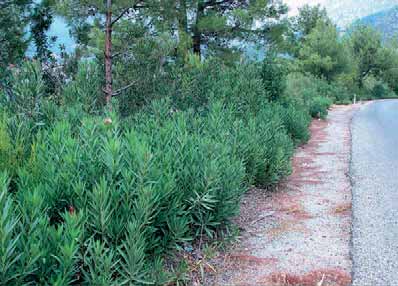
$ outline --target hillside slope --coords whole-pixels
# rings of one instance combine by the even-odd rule
[[[387,39],[398,35],[398,5],[390,9],[386,10],[366,17],[356,22],[362,24],[369,25],[375,28],[382,33],[384,38]]]
[[[398,5],[398,0],[330,0],[283,0],[289,7],[291,11],[290,14],[293,15],[297,13],[297,9],[302,6],[306,4],[311,5],[315,5],[319,4],[324,7],[325,7],[331,17],[339,27],[343,28],[347,27],[357,20],[382,11],[390,9]]]

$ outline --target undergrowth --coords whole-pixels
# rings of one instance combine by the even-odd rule
[[[231,67],[209,62],[178,76],[174,87],[183,97],[166,96],[152,102],[128,117],[121,117],[119,113],[104,113],[99,109],[100,103],[90,100],[96,94],[91,91],[99,86],[93,78],[87,79],[87,74],[94,74],[92,65],[82,65],[74,81],[68,83],[60,97],[50,97],[43,93],[41,77],[37,65],[29,62],[13,79],[17,88],[15,96],[29,101],[19,104],[2,94],[3,104],[0,113],[0,209],[0,285],[174,285],[187,282],[187,263],[178,253],[184,253],[186,245],[208,245],[239,211],[240,198],[250,186],[268,187],[276,184],[291,172],[291,159],[295,146],[305,143],[309,139],[310,106],[318,104],[318,99],[292,102],[276,96],[281,87],[268,85],[272,78],[262,79],[261,67],[253,64]],[[275,79],[282,74],[274,71]],[[319,104],[326,110],[329,106]]]

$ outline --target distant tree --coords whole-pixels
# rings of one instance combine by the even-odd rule
[[[32,2],[31,0],[21,0],[17,1],[13,0],[0,0],[0,94],[2,89],[7,96],[12,96],[11,80],[12,68],[23,60],[29,44],[29,38],[27,34],[29,21],[29,13]]]
[[[306,5],[299,9],[299,13],[298,16],[294,17],[292,21],[293,25],[293,30],[301,35],[299,37],[304,37],[310,34],[315,27],[321,22],[325,24],[331,24],[331,21],[328,16],[326,10],[319,5],[313,6]]]
[[[319,22],[333,24],[329,18],[325,9],[321,8],[321,5],[313,6],[306,5],[299,9],[298,15],[289,19],[289,28],[286,34],[283,49],[297,58],[301,46],[303,41],[307,35],[309,35]]]
[[[381,35],[371,27],[361,25],[354,28],[349,35],[349,39],[348,41],[353,55],[356,61],[358,68],[357,82],[359,87],[363,87],[364,80],[368,75],[380,76],[382,72],[388,68],[390,63],[387,54],[387,50],[383,48]]]
[[[159,36],[167,34],[176,41],[176,58],[183,58],[191,51],[200,57],[204,55],[216,55],[222,57],[234,55],[243,41],[248,42],[258,43],[262,40],[274,41],[281,36],[285,26],[281,18],[287,11],[287,7],[279,0],[242,1],[238,0],[181,0],[147,1],[140,0],[130,1],[115,1],[109,0],[105,1],[93,0],[80,1],[74,0],[60,0],[59,4],[63,15],[67,16],[74,29],[75,35],[79,35],[82,42],[99,42],[98,34],[87,28],[89,24],[98,31],[104,31],[104,57],[105,83],[104,90],[106,102],[110,102],[111,98],[135,84],[129,83],[114,91],[112,72],[114,59],[118,56],[130,57],[130,61],[135,58],[131,53],[135,37],[139,34],[147,33],[146,37],[150,39],[149,34]],[[79,31],[90,31],[91,39],[85,39]],[[114,43],[125,48],[114,53],[113,49]],[[113,37],[113,31],[117,31],[116,38]],[[164,41],[167,49],[170,45]]]
[[[349,59],[349,51],[339,38],[339,37],[336,27],[331,23],[320,21],[304,39],[299,52],[299,56],[300,64],[304,72],[309,72],[316,76],[324,78],[330,82],[339,74],[348,71],[350,62]]]
[[[392,90],[398,95],[398,39],[394,40],[391,40],[383,44],[382,52],[378,53],[380,54],[379,58],[381,59],[382,64],[382,69],[380,73],[380,79],[387,84],[390,88]]]

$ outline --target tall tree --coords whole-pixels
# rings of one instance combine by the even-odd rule
[[[12,96],[11,79],[11,67],[20,63],[24,57],[29,44],[29,38],[26,33],[29,22],[29,13],[32,2],[31,0],[0,0],[0,90],[4,90],[6,95]]]
[[[292,19],[293,28],[295,32],[299,33],[302,38],[310,34],[312,31],[318,24],[320,22],[331,24],[331,21],[328,16],[326,10],[319,5],[313,6],[305,5],[299,9],[299,14]]]
[[[370,75],[379,76],[383,70],[387,68],[389,64],[388,60],[386,57],[386,51],[382,45],[382,37],[377,31],[370,27],[361,25],[354,28],[349,35],[349,44],[351,48],[353,54],[358,66],[358,77],[357,79],[359,87],[362,89],[365,78]]]
[[[331,21],[327,14],[326,10],[319,5],[313,6],[305,5],[299,9],[298,15],[289,19],[289,29],[287,33],[287,37],[285,43],[287,51],[297,57],[301,46],[304,40],[320,22],[326,24],[332,25]]]
[[[318,22],[318,23],[306,37],[304,37],[300,48],[298,57],[300,61],[299,62],[304,71],[309,72],[316,76],[324,78],[329,81],[332,81],[338,75],[349,70],[350,61],[349,60],[349,51],[344,44],[340,41],[337,29],[333,24],[321,21]]]
[[[385,59],[388,59],[388,64],[383,71],[381,75],[381,77],[397,95],[398,93],[398,40],[394,40],[396,41],[391,41],[387,43],[384,49],[385,49],[384,56],[385,54]]]
[[[265,40],[274,41],[280,38],[285,27],[285,23],[282,18],[287,12],[287,7],[279,0],[169,0],[160,2],[158,12],[159,20],[167,19],[173,32],[172,34],[177,34],[180,48],[190,51],[199,56],[211,54],[221,56],[227,56],[239,51],[242,42],[248,42],[257,43]]]

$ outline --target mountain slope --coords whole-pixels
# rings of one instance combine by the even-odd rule
[[[386,10],[390,9],[398,5],[398,0],[284,0],[283,2],[287,4],[291,10],[290,14],[293,15],[297,14],[297,9],[301,7],[306,4],[313,6],[319,4],[323,7],[325,7],[327,11],[330,16],[339,27],[343,28],[347,27],[357,20],[376,13]]]
[[[368,16],[356,22],[358,23],[372,26],[382,33],[385,39],[391,38],[398,35],[398,5],[393,8]]]

